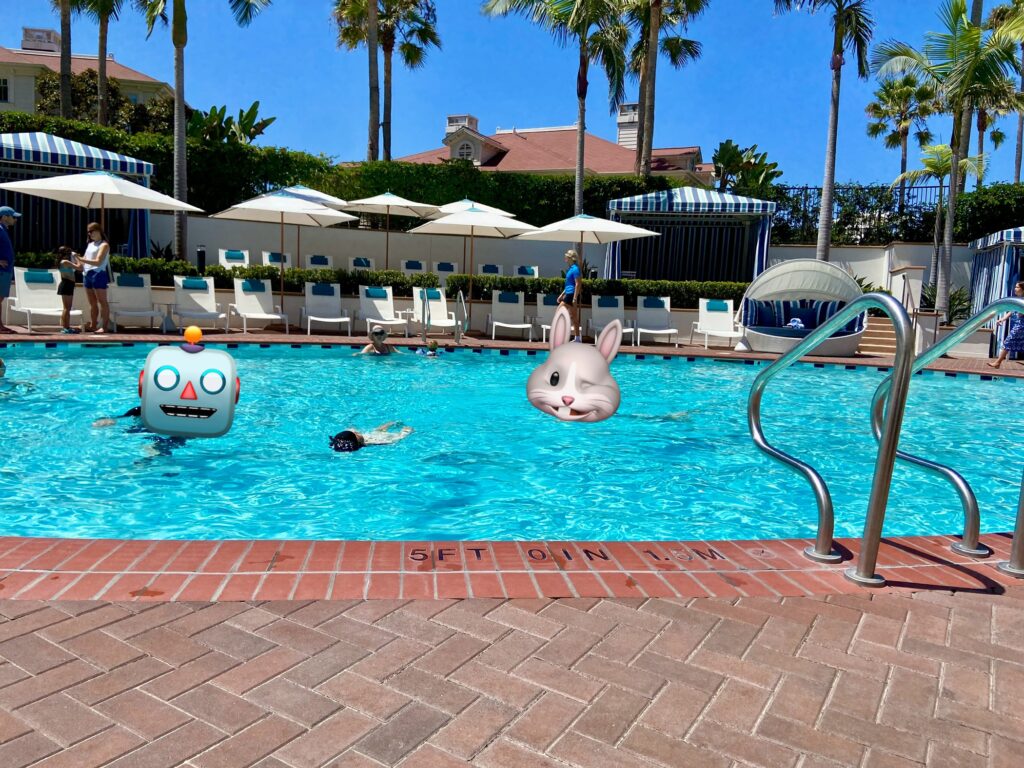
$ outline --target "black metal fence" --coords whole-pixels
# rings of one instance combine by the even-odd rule
[[[894,241],[932,242],[936,208],[940,198],[940,187],[936,185],[907,187],[901,201],[900,188],[892,189],[885,185],[836,185],[833,203],[833,225],[831,241],[835,245],[884,245]],[[777,203],[772,239],[773,244],[811,244],[816,243],[822,188],[806,186],[776,186],[769,197]]]

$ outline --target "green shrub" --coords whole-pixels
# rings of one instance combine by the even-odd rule
[[[954,229],[954,239],[958,242],[968,242],[995,232],[1020,226],[1024,220],[1024,184],[991,184],[978,190],[960,195],[957,199]]]

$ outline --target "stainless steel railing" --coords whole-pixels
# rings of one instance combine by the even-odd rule
[[[456,309],[455,343],[460,345],[463,332],[468,329],[468,325],[469,315],[463,292],[460,290],[457,296]],[[460,312],[462,317],[459,317]]]
[[[413,288],[419,293],[421,304],[421,315],[420,319],[421,327],[421,334],[423,343],[427,344],[427,337],[430,321],[430,309],[428,296],[425,288]]]
[[[997,563],[997,569],[1006,574],[1018,578],[1024,578],[1024,476],[1022,477],[1021,489],[1019,497],[1017,515],[1009,561]]]
[[[979,558],[988,557],[992,551],[978,541],[980,529],[980,514],[976,496],[966,479],[950,467],[897,450],[897,458],[920,467],[947,480],[958,494],[964,511],[964,531],[960,541],[950,546],[952,550],[962,555]],[[921,354],[913,363],[911,373],[913,375],[954,347],[1001,311],[1011,311],[1024,312],[1024,300],[1010,297],[998,300],[992,303],[958,327],[950,334]],[[872,428],[876,438],[880,438],[883,406],[892,378],[887,376],[879,385],[874,394],[872,404]],[[1018,538],[1015,534],[1014,543],[1016,547]]]
[[[856,316],[873,307],[883,310],[893,322],[897,346],[887,410],[876,460],[858,567],[846,570],[846,576],[855,582],[867,586],[882,586],[885,582],[874,571],[891,483],[897,447],[910,380],[914,345],[914,330],[905,307],[889,294],[869,293],[857,298],[816,329],[791,350],[767,367],[755,378],[748,400],[748,423],[755,445],[774,459],[800,473],[808,480],[815,495],[818,511],[818,530],[814,546],[806,548],[804,554],[811,559],[826,562],[841,561],[841,554],[833,548],[834,510],[827,484],[813,467],[771,445],[765,437],[761,423],[761,402],[765,388],[770,380],[812,350]]]

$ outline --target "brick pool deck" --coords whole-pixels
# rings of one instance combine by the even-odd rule
[[[877,569],[890,583],[882,590],[859,589],[841,575],[858,554],[858,541],[838,541],[850,561],[837,565],[812,564],[798,553],[808,542],[138,542],[0,538],[0,768],[170,768],[334,768],[479,766],[483,768],[741,766],[973,766],[1017,768],[1024,763],[1024,583],[1005,577],[993,565],[1009,556],[1009,535],[983,535],[995,555],[984,561],[951,554],[948,536],[884,540]],[[933,368],[957,375],[992,375],[981,360],[941,360]],[[346,337],[252,336],[259,343],[350,343]],[[116,335],[71,341],[122,343],[170,341],[169,337]],[[660,347],[628,349],[626,353],[676,354]],[[32,336],[31,342],[69,342],[69,336]],[[856,363],[886,367],[886,358],[862,358]],[[680,348],[679,354],[704,357],[704,348]],[[1024,368],[1010,363],[1005,374],[1020,379]],[[741,359],[736,353],[710,352],[709,357]],[[850,360],[814,359],[821,364],[848,365]]]

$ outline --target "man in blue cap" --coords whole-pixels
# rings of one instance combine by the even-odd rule
[[[11,283],[14,275],[14,250],[8,231],[22,215],[9,206],[1,206],[0,211],[0,333],[13,333],[12,329],[3,325],[3,304],[10,294]]]

